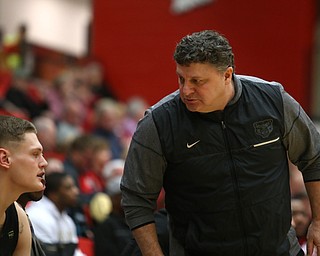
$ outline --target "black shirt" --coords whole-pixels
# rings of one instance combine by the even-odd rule
[[[7,208],[6,213],[6,218],[0,234],[0,256],[11,256],[13,253],[16,247],[18,239],[19,226],[18,219],[17,211],[15,207],[14,203]]]

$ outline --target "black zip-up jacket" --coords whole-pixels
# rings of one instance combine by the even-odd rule
[[[130,147],[122,182],[123,204],[130,227],[134,228],[152,221],[149,214],[145,214],[144,218],[140,217],[148,206],[151,210],[162,183],[166,192],[166,205],[170,218],[170,225],[173,236],[186,250],[185,255],[236,255],[289,255],[296,255],[299,250],[296,240],[289,242],[287,235],[290,229],[291,217],[289,178],[287,154],[305,175],[305,181],[320,179],[318,167],[320,150],[313,140],[319,140],[319,135],[312,123],[296,101],[284,92],[280,84],[267,82],[253,77],[234,76],[236,95],[224,110],[205,114],[189,112],[176,94],[166,98],[152,108],[149,114],[140,123]]]
[[[186,249],[196,255],[234,255],[235,249],[238,255],[282,255],[276,252],[280,246],[285,242],[291,221],[289,178],[286,150],[282,143],[282,138],[284,134],[283,121],[283,104],[279,87],[245,81],[242,85],[242,95],[236,103],[228,106],[223,111],[201,114],[188,111],[178,96],[153,111],[153,116],[167,163],[164,179],[164,186],[166,193],[166,207],[170,215],[174,227],[173,234]],[[289,246],[282,250],[289,251]]]

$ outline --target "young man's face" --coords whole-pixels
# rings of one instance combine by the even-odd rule
[[[23,141],[18,143],[12,143],[10,147],[9,152],[10,174],[15,187],[23,192],[28,192],[41,191],[45,189],[45,183],[44,179],[45,169],[48,164],[43,155],[43,149],[35,133],[26,133]]]
[[[217,71],[219,70],[209,63],[193,63],[188,66],[182,66],[177,64],[176,70],[178,77],[179,87],[181,100],[183,101],[188,109],[193,112],[200,112],[205,113],[223,109],[228,101],[230,96],[230,91],[232,80],[232,74],[233,70],[231,67],[227,68],[225,72]]]

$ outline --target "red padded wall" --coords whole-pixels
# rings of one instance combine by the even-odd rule
[[[92,43],[94,56],[101,60],[106,69],[106,77],[115,92],[121,100],[125,100],[134,95],[140,95],[146,98],[151,105],[168,93],[177,89],[175,66],[172,56],[175,46],[181,37],[188,33],[205,29],[216,29],[227,37],[233,47],[235,55],[236,73],[253,75],[269,80],[275,80],[281,82],[287,91],[293,95],[308,112],[309,106],[311,79],[311,65],[316,9],[316,0],[270,0],[266,1],[246,0],[215,0],[211,4],[180,15],[175,15],[170,12],[170,0],[94,0],[93,8],[94,12]]]

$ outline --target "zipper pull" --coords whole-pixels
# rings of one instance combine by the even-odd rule
[[[227,129],[226,128],[224,121],[222,119],[221,124],[223,129]]]

